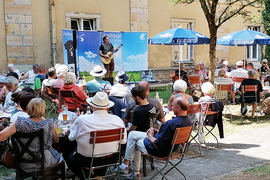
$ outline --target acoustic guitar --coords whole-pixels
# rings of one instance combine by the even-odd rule
[[[119,49],[120,48],[124,45],[122,44],[116,48],[118,50],[116,51],[108,52],[106,55],[110,56],[108,58],[102,57],[101,58],[102,62],[105,64],[109,64],[114,57],[114,53],[118,51]]]

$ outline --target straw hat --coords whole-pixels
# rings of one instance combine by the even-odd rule
[[[114,106],[114,102],[113,102],[108,99],[108,95],[104,92],[97,92],[95,96],[92,98],[87,98],[86,100],[88,104],[94,107],[99,108],[109,108],[113,106]]]
[[[195,65],[195,70],[199,71],[200,70],[200,66],[199,65]]]
[[[126,71],[119,71],[116,76],[115,79],[117,82],[122,81],[126,82],[129,78],[129,76],[124,72]]]
[[[99,65],[98,65],[94,67],[92,71],[90,71],[90,73],[92,76],[99,77],[103,76],[107,71],[108,70],[104,69]]]

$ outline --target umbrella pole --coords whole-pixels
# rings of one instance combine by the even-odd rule
[[[182,44],[181,46],[179,42],[179,80],[180,78],[180,65],[182,61]]]

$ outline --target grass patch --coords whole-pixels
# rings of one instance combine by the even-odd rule
[[[259,177],[261,177],[265,176],[270,175],[270,164],[266,164],[266,165],[261,166],[250,169],[243,171],[243,173]]]

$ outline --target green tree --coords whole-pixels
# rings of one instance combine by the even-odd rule
[[[213,82],[214,77],[216,53],[216,48],[217,32],[219,27],[224,23],[230,19],[239,15],[246,19],[250,19],[251,18],[250,14],[252,13],[245,8],[248,7],[254,7],[258,8],[262,7],[263,1],[265,0],[227,0],[223,1],[219,0],[197,0],[201,3],[201,8],[204,14],[207,21],[210,35],[209,56],[210,76],[210,80]],[[171,0],[171,1],[173,5],[182,4],[191,4],[196,0]],[[218,4],[219,5],[220,5],[218,11],[217,8]]]
[[[265,30],[268,36],[269,34],[270,36],[270,0],[265,0],[264,4],[265,8],[262,12],[262,18]],[[264,57],[262,58],[270,59],[270,45],[267,45],[265,51]]]

